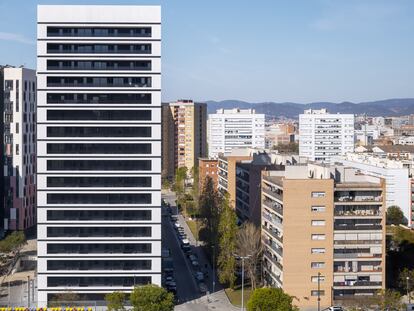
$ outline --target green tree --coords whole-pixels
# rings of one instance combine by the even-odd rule
[[[407,290],[407,286],[408,288],[408,292],[410,293],[410,297],[411,297],[411,293],[414,289],[414,270],[411,270],[407,268],[404,268],[400,273],[398,279],[398,284],[401,291],[405,293]]]
[[[403,213],[400,207],[394,205],[389,207],[388,206],[386,213],[386,221],[387,225],[399,225],[401,224],[406,225],[407,223],[407,219],[405,218]]]
[[[249,258],[245,260],[245,267],[249,278],[251,282],[252,289],[255,289],[257,285],[258,273],[258,267],[261,259],[263,247],[261,241],[261,233],[260,229],[254,224],[250,222],[245,222],[240,229],[237,234],[236,244],[237,248],[237,253],[242,256],[249,256]]]
[[[299,309],[293,305],[293,297],[289,296],[288,294],[284,293],[282,289],[278,288],[258,288],[253,291],[247,304],[247,310],[250,311],[296,311]]]
[[[12,252],[16,253],[20,251],[20,250],[26,243],[26,238],[23,231],[15,231],[10,234],[0,241],[0,252],[4,253],[8,253]]]
[[[105,295],[105,300],[107,304],[108,311],[125,311],[126,295],[124,292],[120,292],[114,291],[116,292],[109,293]]]
[[[174,308],[174,298],[173,294],[168,292],[164,289],[156,285],[150,284],[134,288],[130,295],[130,300],[134,311],[172,311]]]
[[[386,290],[381,290],[375,298],[375,302],[378,306],[379,310],[396,311],[404,310],[405,306],[403,302],[402,304],[401,298],[401,294],[399,292],[389,289],[384,289]]]
[[[207,177],[202,191],[200,197],[199,209],[203,224],[206,232],[199,237],[207,244],[208,249],[214,246],[214,250],[217,255],[218,246],[217,248],[218,240],[218,228],[221,203],[221,198],[214,186],[213,180],[209,177]]]
[[[221,283],[228,283],[229,287],[233,288],[236,278],[235,273],[236,265],[236,261],[234,254],[236,251],[236,240],[237,232],[238,228],[236,223],[237,221],[237,217],[233,209],[229,205],[228,196],[226,196],[223,201],[222,210],[220,216],[218,232],[219,234],[219,244],[218,267],[218,271],[219,279]]]

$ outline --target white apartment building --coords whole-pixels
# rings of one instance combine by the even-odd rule
[[[38,299],[40,307],[59,293],[68,291],[78,294],[81,300],[102,300],[106,292],[131,291],[134,286],[151,283],[161,285],[161,59],[161,15],[160,6],[40,5],[38,9],[38,107],[37,112],[38,148]]]
[[[209,114],[208,123],[208,143],[209,157],[217,158],[219,153],[228,154],[232,151],[233,148],[254,148],[265,149],[265,114],[256,114],[255,109],[240,109],[236,108],[234,109],[218,109],[215,114]]]
[[[354,150],[354,115],[350,114],[329,114],[326,109],[314,110],[310,109],[304,111],[304,114],[300,114],[299,119],[299,154],[313,161],[319,161],[329,163],[332,157],[345,154]]]
[[[395,205],[400,207],[408,221],[408,225],[412,226],[412,203],[411,194],[412,190],[410,174],[410,169],[409,161],[393,160],[370,154],[353,153],[349,153],[344,156],[333,159],[334,161],[360,170],[360,172],[364,174],[382,178],[385,180],[386,188],[385,199],[386,207]]]
[[[2,154],[0,166],[0,171],[2,178],[0,196],[1,235],[8,231],[33,229],[36,222],[36,176],[36,122],[35,118],[36,106],[36,71],[22,67],[18,68],[10,66],[0,66],[0,97],[2,104],[1,124],[2,141],[1,139]]]

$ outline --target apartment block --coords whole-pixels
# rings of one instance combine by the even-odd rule
[[[261,222],[261,175],[263,170],[274,170],[281,169],[284,167],[273,164],[272,155],[265,152],[260,152],[253,155],[252,160],[243,160],[236,163],[236,202],[235,207],[237,216],[241,222],[249,221],[259,226]]]
[[[216,188],[217,190],[218,182],[218,159],[199,158],[198,171],[199,169],[199,186],[200,192],[202,188],[203,189],[207,177],[211,178],[213,182],[215,190]]]
[[[215,114],[209,114],[208,123],[208,154],[210,158],[217,158],[220,153],[226,155],[231,153],[232,149],[237,148],[252,148],[265,149],[265,114],[256,114],[255,109],[240,109],[236,108],[234,109],[218,109]]]
[[[0,81],[1,125],[1,144],[2,154],[0,167],[2,179],[0,193],[1,203],[0,218],[1,224],[0,235],[4,235],[8,231],[35,229],[36,220],[36,116],[36,71],[22,67],[0,66]]]
[[[39,307],[51,300],[58,294],[69,291],[78,294],[81,300],[102,301],[106,293],[116,291],[130,292],[135,286],[151,283],[161,285],[161,14],[159,6],[41,5],[38,9],[38,103],[37,112],[38,222],[38,295]]]
[[[310,163],[306,165],[286,166],[284,171],[263,171],[262,176],[262,240],[264,248],[263,270],[265,281],[268,285],[282,288],[289,294],[295,297],[293,302],[302,310],[316,310],[319,297],[321,310],[331,305],[346,305],[360,299],[374,296],[381,289],[385,288],[385,184],[383,179],[362,174],[353,168],[339,165],[329,166]]]
[[[226,156],[222,154],[219,154],[218,161],[218,180],[217,189],[223,194],[227,193],[229,197],[229,203],[232,208],[235,208],[236,204],[236,163],[243,160],[251,160],[255,151],[251,149],[233,149],[230,154]]]
[[[163,135],[162,171],[163,177],[171,179],[175,176],[175,171],[181,167],[186,167],[190,173],[192,168],[198,164],[198,158],[207,156],[207,133],[206,129],[207,123],[207,105],[204,103],[198,103],[191,100],[179,100],[175,102],[162,104],[162,131]]]
[[[414,224],[412,208],[414,204],[414,199],[412,195],[412,186],[411,188],[412,180],[413,164],[412,160],[406,160],[406,156],[399,160],[394,160],[383,157],[382,153],[376,154],[366,154],[348,153],[348,154],[338,158],[334,158],[335,162],[354,167],[364,174],[383,178],[386,185],[386,190],[385,201],[386,207],[395,206],[400,207],[408,221],[408,225],[412,226]]]
[[[305,110],[304,114],[299,114],[299,155],[307,157],[310,161],[318,161],[326,163],[330,163],[332,157],[345,154],[354,151],[354,115],[350,114],[329,114],[326,109],[314,110]]]

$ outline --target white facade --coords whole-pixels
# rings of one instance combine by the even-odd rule
[[[38,107],[37,112],[38,148],[38,306],[53,298],[53,294],[70,291],[79,294],[82,300],[102,300],[105,293],[116,291],[129,291],[136,285],[151,283],[161,285],[161,78],[161,14],[159,6],[81,6],[38,6]]]
[[[1,213],[3,220],[1,227],[1,231],[26,230],[36,224],[36,196],[35,183],[36,165],[35,161],[36,155],[36,127],[35,123],[36,103],[36,71],[25,68],[6,67],[0,68],[1,74],[3,78],[1,85],[4,85],[4,89],[0,90],[0,93],[4,92],[2,97],[4,100],[2,124],[3,128],[3,170],[2,174],[3,181],[1,187],[4,187],[4,196],[1,203],[2,207]]]
[[[329,114],[326,109],[316,110],[309,109],[299,116],[299,154],[313,161],[319,161],[329,163],[332,157],[345,154],[354,150],[354,115],[350,114]]]
[[[411,179],[409,176],[409,169],[403,161],[391,160],[373,156],[374,155],[367,155],[354,153],[350,153],[345,156],[336,158],[333,160],[341,163],[346,166],[350,166],[359,169],[364,174],[384,178],[386,185],[386,206],[388,207],[394,205],[400,207],[408,221],[408,225],[412,225],[411,208]]]
[[[230,154],[233,148],[254,148],[265,149],[265,114],[256,114],[254,109],[240,109],[236,108],[234,109],[218,109],[215,114],[209,114],[208,123],[208,143],[209,157],[217,158],[219,153]]]

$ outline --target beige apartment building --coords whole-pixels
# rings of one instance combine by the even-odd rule
[[[207,138],[206,134],[207,116],[207,105],[204,103],[198,103],[191,100],[177,100],[179,101],[168,103],[162,103],[162,177],[172,179],[175,175],[175,171],[181,167],[186,167],[190,173],[192,168],[198,164],[198,158],[207,157]]]
[[[385,286],[385,184],[383,179],[360,174],[353,168],[336,165],[329,166],[310,163],[306,165],[286,166],[284,171],[263,171],[262,176],[262,240],[264,248],[263,269],[265,281],[269,286],[281,287],[289,294],[295,297],[293,302],[302,310],[317,310],[319,296],[321,310],[332,305],[350,305],[358,299],[365,299],[374,295]]]

